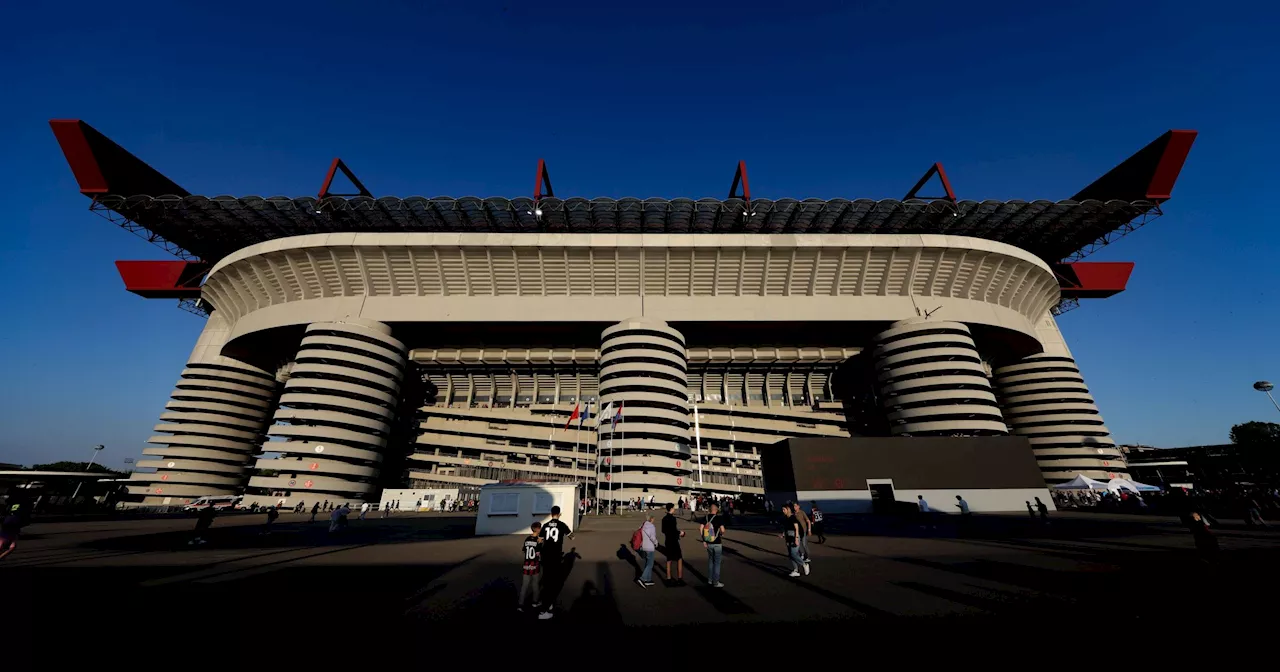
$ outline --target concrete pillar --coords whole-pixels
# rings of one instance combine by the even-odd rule
[[[1053,484],[1072,480],[1078,474],[1104,481],[1113,477],[1128,478],[1127,467],[1072,357],[1067,354],[1044,353],[1028,357],[1014,363],[996,368],[993,374],[1005,417],[1013,432],[1029,439],[1046,482]]]
[[[877,388],[893,435],[930,436],[982,436],[1003,435],[1008,433],[984,366],[967,326],[961,323],[915,318],[898,322],[876,336],[874,349]]]
[[[143,505],[180,505],[204,495],[240,495],[253,454],[262,440],[262,433],[277,394],[277,382],[274,374],[220,355],[230,333],[230,326],[219,311],[215,311],[208,319],[155,430],[160,433],[147,441],[155,446],[142,450],[143,454],[157,457],[138,460],[137,468],[155,468],[155,473],[136,472],[131,475],[130,494],[144,494]]]
[[[646,318],[631,318],[606,329],[602,334],[599,376],[600,409],[612,403],[614,409],[623,408],[623,416],[614,433],[610,415],[600,414],[597,446],[598,454],[610,462],[602,466],[598,492],[601,498],[624,500],[654,495],[657,503],[669,503],[686,494],[692,485],[690,455],[691,432],[688,405],[687,358],[683,336],[663,322]]]
[[[280,457],[258,459],[256,469],[276,471],[274,475],[252,476],[244,503],[274,504],[283,498],[289,507],[302,500],[308,506],[326,499],[332,503],[373,501],[379,468],[397,406],[406,363],[405,345],[391,336],[391,329],[385,324],[355,317],[308,325],[267,435],[281,439],[262,444],[263,453],[280,453]]]

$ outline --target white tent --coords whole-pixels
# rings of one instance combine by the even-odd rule
[[[1162,490],[1159,487],[1132,481],[1128,479],[1118,478],[1113,478],[1104,486],[1113,491],[1117,491],[1121,489],[1129,490],[1131,492],[1154,492]]]
[[[1054,490],[1107,490],[1109,486],[1105,483],[1089,478],[1079,473],[1076,478],[1069,482],[1054,486]]]

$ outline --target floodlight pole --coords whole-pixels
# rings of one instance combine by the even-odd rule
[[[100,444],[95,446],[94,451],[86,468],[86,472],[90,471],[93,464],[96,459],[96,455],[106,447]],[[81,480],[74,491],[72,497],[72,502],[73,504],[83,484],[83,480]]]
[[[1280,403],[1278,403],[1272,394],[1270,390],[1265,391],[1266,394],[1278,411],[1280,411]]]

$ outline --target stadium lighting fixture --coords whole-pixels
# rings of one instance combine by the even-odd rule
[[[1258,381],[1253,384],[1253,389],[1264,392],[1276,407],[1279,412],[1280,410],[1280,403],[1277,402],[1271,393],[1274,388],[1274,385],[1268,381]]]
[[[99,452],[105,449],[104,445],[99,444],[94,447],[94,451],[91,456],[91,459],[86,467],[86,472],[90,471],[93,464],[96,459]],[[83,484],[83,480],[80,480],[71,497],[73,504]]]

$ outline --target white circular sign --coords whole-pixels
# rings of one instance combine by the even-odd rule
[[[166,466],[169,468],[172,468],[176,466],[176,463],[171,461],[172,462],[168,462]]]
[[[325,447],[322,445],[320,445],[315,447],[315,451],[316,453],[320,453],[324,452]]]

